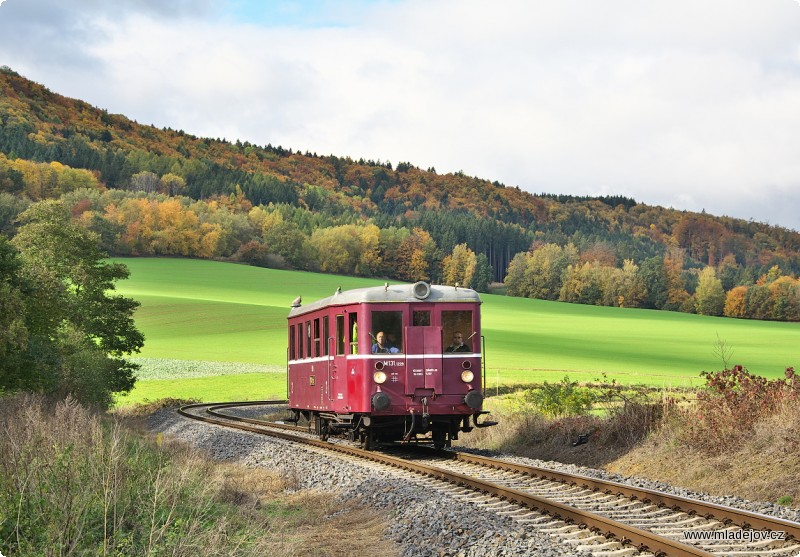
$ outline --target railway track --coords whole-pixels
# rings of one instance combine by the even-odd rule
[[[260,401],[249,403],[184,405],[178,412],[190,418],[301,443],[315,451],[333,451],[345,458],[366,461],[425,476],[432,487],[557,537],[561,543],[598,556],[637,555],[663,557],[701,557],[715,556],[748,557],[795,557],[800,555],[800,524],[764,515],[613,482],[512,463],[506,461],[451,451],[436,451],[421,447],[383,452],[365,451],[346,444],[319,441],[304,428],[238,416],[225,411],[236,407],[280,404],[286,401]]]

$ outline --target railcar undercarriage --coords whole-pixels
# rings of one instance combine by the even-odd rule
[[[459,432],[469,432],[476,428],[489,427],[498,423],[493,421],[479,421],[481,416],[489,413],[481,410],[472,414],[444,415],[423,414],[412,412],[404,416],[377,416],[365,414],[341,414],[304,410],[293,410],[294,416],[289,421],[300,423],[301,419],[308,424],[309,429],[325,442],[331,436],[339,436],[358,443],[366,450],[371,450],[380,444],[397,442],[404,443],[430,443],[437,449],[451,446],[452,441],[458,439]]]

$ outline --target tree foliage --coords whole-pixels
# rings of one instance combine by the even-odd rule
[[[701,272],[699,278],[699,283],[695,293],[696,299],[696,309],[698,314],[712,316],[719,316],[723,314],[726,297],[723,289],[721,280],[717,277],[714,267],[706,267]]]
[[[140,351],[144,338],[134,325],[133,313],[139,303],[113,293],[115,281],[128,277],[125,265],[108,263],[98,245],[98,237],[73,220],[68,209],[59,202],[45,201],[34,204],[20,215],[21,227],[10,243],[0,238],[0,257],[2,272],[0,291],[4,312],[10,310],[4,326],[0,348],[4,356],[0,362],[0,386],[9,390],[22,389],[73,396],[79,400],[103,406],[110,405],[112,393],[128,391],[133,387],[135,366],[124,360],[124,355]]]
[[[0,233],[14,234],[14,219],[33,201],[61,198],[81,225],[99,236],[102,247],[114,254],[231,258],[255,263],[313,270],[338,269],[342,272],[410,280],[443,280],[453,273],[455,247],[463,245],[477,257],[471,281],[478,288],[506,278],[508,294],[682,311],[719,311],[719,295],[715,292],[711,309],[701,269],[712,268],[730,299],[731,314],[747,318],[797,320],[794,282],[800,274],[800,232],[756,222],[644,205],[623,196],[533,195],[514,187],[457,172],[440,174],[433,168],[423,170],[406,161],[399,164],[298,151],[283,147],[196,137],[181,130],[141,125],[129,119],[59,95],[6,68],[0,70]],[[319,252],[320,244],[338,249],[337,238],[348,257]]]

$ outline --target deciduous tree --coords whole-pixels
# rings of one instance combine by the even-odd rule
[[[709,266],[703,269],[700,274],[699,279],[698,286],[695,292],[696,310],[698,314],[712,316],[719,316],[723,314],[726,300],[726,296],[720,279],[716,275],[715,269]]]
[[[108,263],[99,248],[97,236],[74,222],[67,207],[58,202],[44,201],[33,205],[19,217],[22,225],[12,242],[19,252],[18,280],[26,285],[24,310],[27,341],[24,350],[17,351],[14,375],[4,377],[5,386],[12,388],[26,388],[74,396],[84,402],[107,406],[111,401],[111,393],[129,391],[133,387],[135,366],[124,359],[125,355],[139,351],[144,341],[143,335],[136,329],[132,314],[139,304],[131,299],[113,294],[115,281],[128,277],[125,265]],[[13,262],[5,268],[14,268]]]

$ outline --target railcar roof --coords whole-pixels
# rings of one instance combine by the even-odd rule
[[[329,297],[318,300],[306,305],[294,307],[290,310],[289,317],[304,314],[325,307],[364,303],[400,303],[471,302],[482,303],[478,294],[475,290],[460,287],[436,285],[430,285],[430,294],[423,299],[416,297],[413,290],[414,284],[401,284],[381,286],[364,288],[342,291],[338,291]]]

